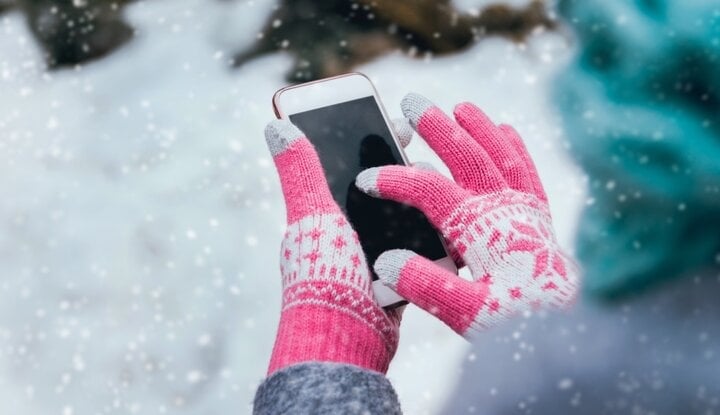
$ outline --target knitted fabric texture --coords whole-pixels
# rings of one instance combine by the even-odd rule
[[[572,154],[588,176],[589,200],[578,227],[577,256],[586,271],[583,290],[594,298],[614,299],[658,287],[666,280],[706,269],[720,270],[720,124],[720,16],[717,1],[667,0],[629,2],[622,0],[564,0],[558,3],[561,14],[573,27],[577,36],[578,55],[554,83],[554,99],[559,107]]]
[[[469,267],[474,281],[468,281],[448,272],[429,260],[410,251],[396,250],[386,252],[376,261],[375,269],[382,281],[408,300],[436,315],[458,333],[467,338],[518,313],[540,307],[563,307],[572,302],[577,291],[578,271],[575,264],[559,247],[555,238],[546,195],[533,164],[520,137],[511,126],[495,126],[475,105],[467,103],[459,104],[455,110],[456,123],[425,98],[411,93],[402,102],[403,111],[418,132],[449,167],[455,182],[433,170],[402,166],[386,166],[366,170],[358,176],[357,185],[369,194],[410,204],[420,209],[444,236],[455,258]]]
[[[401,411],[397,396],[388,379],[381,374],[354,366],[345,364],[312,362],[299,364],[278,371],[263,382],[256,392],[253,414],[260,415],[295,414],[299,415],[376,414],[399,415]]]
[[[266,127],[266,138],[277,168],[286,203],[288,226],[281,247],[281,269],[283,292],[281,317],[269,368],[269,373],[294,364],[310,361],[338,362],[347,363],[384,373],[397,347],[400,311],[385,312],[376,304],[370,284],[371,275],[357,236],[331,195],[317,154],[307,138],[289,121],[276,120]]]

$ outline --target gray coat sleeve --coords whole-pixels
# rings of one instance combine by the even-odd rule
[[[471,357],[463,362],[461,379],[455,392],[448,400],[441,414],[529,415],[561,414],[566,415],[609,415],[648,414],[681,415],[717,414],[720,401],[720,279],[715,275],[681,278],[638,296],[612,304],[600,304],[584,301],[568,313],[536,313],[532,317],[518,318],[487,331],[474,342]]]
[[[257,415],[274,414],[401,414],[400,404],[392,386],[384,375],[352,365],[321,362],[308,362],[287,367],[273,374],[263,382],[256,392],[253,414]]]

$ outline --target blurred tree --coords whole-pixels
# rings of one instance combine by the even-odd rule
[[[0,15],[14,6],[14,0],[0,0]]]
[[[462,13],[453,7],[450,0],[338,0],[326,1],[304,0],[283,0],[280,6],[272,13],[254,45],[236,55],[232,64],[237,67],[261,55],[281,50],[287,50],[295,56],[295,65],[287,75],[289,81],[305,81],[344,73],[359,65],[391,51],[401,49],[412,55],[445,54],[461,51],[484,36],[498,35],[521,41],[536,27],[555,28],[555,22],[549,15],[542,0],[534,0],[523,8],[514,8],[501,4],[490,5],[476,13]]]
[[[445,54],[461,51],[484,36],[498,35],[521,41],[536,27],[555,28],[555,21],[549,16],[543,0],[532,0],[525,8],[514,8],[500,3],[487,6],[481,12],[463,13],[453,7],[451,0],[283,0],[269,17],[256,44],[236,54],[232,65],[237,67],[261,55],[285,49],[295,55],[295,65],[286,77],[292,81],[310,80],[343,73],[386,53],[400,49],[412,55]],[[32,33],[45,53],[45,59],[49,68],[71,66],[104,56],[130,40],[134,31],[123,19],[121,12],[124,5],[133,0],[0,0],[0,13],[14,8],[22,11]]]
[[[15,7],[22,11],[32,33],[44,51],[46,62],[49,68],[73,65],[104,56],[132,38],[133,30],[121,17],[121,7],[130,0],[0,0],[0,13]]]

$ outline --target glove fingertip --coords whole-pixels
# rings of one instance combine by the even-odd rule
[[[382,282],[384,284],[394,289],[397,287],[402,271],[410,260],[418,255],[413,251],[402,249],[395,249],[384,252],[380,255],[375,262],[373,267],[376,273]]]
[[[291,144],[299,139],[304,137],[304,134],[293,124],[289,120],[277,119],[268,123],[265,129],[265,136],[268,147],[273,157],[275,157],[287,150]]]
[[[374,197],[380,197],[380,192],[378,186],[378,179],[380,172],[380,167],[373,167],[360,172],[356,178],[355,183],[358,188],[367,194]]]
[[[429,100],[420,94],[414,93],[409,93],[401,100],[401,108],[404,115],[410,122],[413,128],[417,128],[420,119],[425,112],[435,105]]]

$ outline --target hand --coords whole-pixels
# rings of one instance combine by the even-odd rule
[[[578,270],[574,263],[560,248],[555,239],[547,198],[534,165],[520,137],[512,127],[505,125],[495,126],[482,111],[470,103],[459,104],[455,109],[455,122],[421,95],[409,94],[402,102],[403,112],[416,130],[448,166],[455,182],[435,171],[404,166],[384,166],[363,171],[356,180],[357,186],[368,194],[409,204],[420,209],[443,235],[457,261],[469,267],[473,281],[468,281],[449,272],[427,259],[407,250],[392,250],[380,255],[373,267],[383,282],[411,302],[435,315],[458,333],[467,338],[520,312],[544,306],[563,307],[572,302],[576,294],[578,282]]]
[[[319,159],[312,145],[302,133],[287,120],[275,120],[266,127],[265,136],[279,175],[286,205],[288,226],[281,247],[281,267],[283,294],[281,316],[268,374],[294,364],[309,361],[339,362],[352,364],[379,372],[385,373],[397,347],[401,310],[385,311],[376,303],[371,286],[371,275],[356,234],[330,193]],[[395,127],[401,142],[405,145],[413,133],[410,127],[396,122]]]

